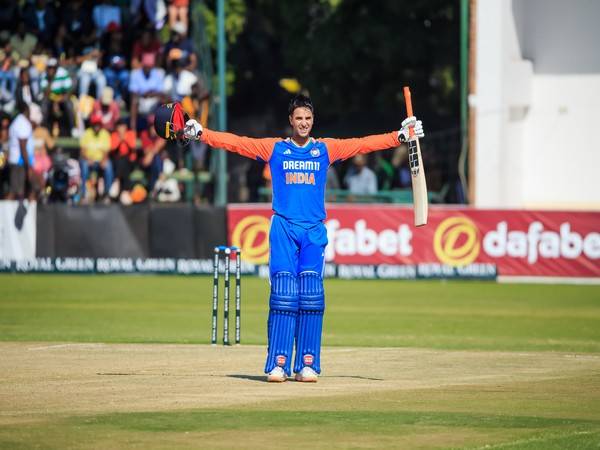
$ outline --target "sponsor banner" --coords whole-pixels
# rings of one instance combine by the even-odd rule
[[[213,275],[213,259],[144,258],[91,258],[69,257],[61,258],[39,257],[35,258],[16,260],[0,259],[0,272],[23,273],[75,273],[122,274],[127,273],[136,274],[166,274],[189,275]],[[241,269],[242,274],[256,274],[258,269],[253,263],[242,262]],[[223,272],[224,268],[223,260],[220,264],[220,271]]]
[[[428,225],[418,228],[413,227],[413,210],[409,207],[386,205],[329,205],[326,224],[329,241],[326,251],[326,261],[340,266],[353,265],[363,266],[422,267],[422,275],[429,273],[436,277],[444,277],[446,273],[488,273],[494,268],[498,275],[508,276],[579,277],[600,277],[600,212],[564,211],[486,210],[465,208],[431,207]],[[229,242],[242,248],[242,256],[246,261],[258,264],[268,264],[268,231],[272,212],[268,205],[229,205],[228,210],[228,224]]]
[[[21,202],[15,201],[0,201],[0,258],[19,260],[35,257],[36,251],[36,203],[25,201]]]
[[[61,258],[39,257],[37,258],[16,260],[0,259],[0,273],[66,273],[89,274],[160,274],[183,275],[213,275],[213,259],[135,258],[85,258],[75,257]],[[400,265],[344,265],[326,264],[324,273],[326,278],[360,279],[406,279],[429,278],[458,278],[495,279],[496,273],[494,266],[475,264],[458,268],[438,264]],[[265,278],[269,277],[268,265],[257,265],[242,261],[241,271],[243,275],[254,275]],[[224,271],[223,261],[220,261],[220,274]],[[232,277],[234,269],[232,265]]]

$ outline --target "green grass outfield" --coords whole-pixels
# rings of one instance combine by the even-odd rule
[[[327,304],[323,343],[329,347],[405,347],[457,359],[467,355],[473,363],[480,354],[492,362],[496,353],[504,359],[513,354],[520,365],[528,351],[535,360],[544,361],[545,355],[565,357],[564,373],[557,367],[545,374],[532,363],[530,379],[513,377],[509,362],[500,369],[506,371],[495,381],[477,380],[478,369],[465,366],[474,381],[407,388],[401,384],[389,389],[353,392],[335,389],[335,380],[319,382],[320,390],[330,382],[333,390],[313,395],[309,389],[293,402],[284,396],[270,399],[270,392],[281,388],[247,377],[248,389],[264,390],[263,399],[215,407],[174,409],[59,413],[24,410],[10,397],[11,385],[0,380],[0,448],[337,448],[600,449],[600,286],[539,285],[509,285],[490,282],[432,281],[356,281],[326,280]],[[0,274],[0,341],[7,343],[91,343],[206,344],[210,341],[211,277],[58,275],[20,275]],[[257,278],[243,278],[242,344],[264,345],[268,299],[268,282]],[[586,363],[580,371],[568,367],[569,358],[579,358]],[[0,360],[0,372],[12,369],[11,361]],[[357,372],[371,360],[356,360]],[[256,361],[257,377],[263,361]],[[288,382],[287,390],[298,389]]]

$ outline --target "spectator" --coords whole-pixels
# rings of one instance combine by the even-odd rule
[[[401,145],[394,150],[391,161],[392,166],[394,169],[393,187],[407,188],[412,186],[412,180],[410,170],[408,163],[408,151],[406,145]]]
[[[98,36],[106,32],[111,24],[121,27],[121,11],[119,7],[114,5],[112,1],[108,0],[100,0],[93,9],[92,14],[93,21],[97,31]]]
[[[156,37],[154,30],[146,28],[142,30],[140,38],[134,42],[132,50],[131,65],[132,69],[137,69],[142,67],[142,59],[145,54],[151,54],[156,56],[160,55],[162,46],[160,42]],[[157,58],[156,65],[158,66],[162,66],[162,61]]]
[[[358,154],[353,159],[354,166],[351,168],[345,178],[345,182],[350,193],[360,195],[372,195],[377,193],[377,180],[373,171],[367,167],[366,162],[367,164],[366,156],[362,154]]]
[[[178,202],[181,198],[181,194],[177,180],[171,177],[175,170],[175,164],[170,159],[166,158],[163,162],[163,169],[156,183],[152,192],[152,196],[160,202]]]
[[[102,124],[105,129],[110,130],[114,130],[117,123],[120,117],[120,109],[113,97],[113,90],[109,87],[105,87],[103,91],[100,99],[95,101],[92,110],[91,115],[102,116]]]
[[[66,29],[66,34],[68,41],[73,48],[75,54],[79,55],[83,54],[85,49],[93,46],[96,36],[90,10],[83,4],[83,0],[73,0],[66,3],[62,16],[62,22]]]
[[[111,24],[108,28],[108,32],[105,36],[105,41],[103,59],[104,74],[108,85],[113,89],[115,98],[119,101],[128,99],[129,78],[130,74],[127,65],[127,59],[124,50],[123,34],[121,30],[118,26]]]
[[[184,61],[183,65],[186,70],[193,71],[197,68],[197,58],[193,50],[193,46],[190,40],[186,36],[186,31],[181,23],[176,23],[171,30],[171,36],[169,41],[165,44],[164,51],[165,57],[168,57],[172,50],[177,49],[181,51],[180,56]]]
[[[52,5],[45,0],[36,0],[34,5],[28,2],[23,11],[23,20],[26,26],[26,29],[34,33],[41,42],[47,46],[51,46],[53,41],[54,36],[58,21],[56,13]]]
[[[15,104],[14,100],[16,88],[16,78],[14,70],[14,59],[12,55],[7,52],[10,47],[6,45],[5,50],[0,50],[0,111],[4,111],[12,114]]]
[[[47,128],[41,125],[43,120],[41,108],[37,104],[33,103],[29,106],[30,110],[29,115],[33,128],[33,135],[34,157],[32,175],[32,188],[35,194],[35,197],[39,199],[43,196],[49,172],[52,166],[52,162],[48,152],[56,145]]]
[[[15,199],[20,200],[25,198],[27,185],[32,173],[31,168],[34,162],[33,147],[33,131],[31,122],[29,118],[29,107],[22,103],[17,106],[19,113],[12,122],[9,128],[9,171],[10,183],[8,199]]]
[[[164,0],[132,0],[130,6],[130,10],[133,21],[136,25],[141,22],[144,14],[149,23],[152,24],[153,28],[159,30],[165,25],[166,11]],[[143,15],[139,13],[143,11]]]
[[[15,96],[16,103],[25,103],[29,105],[33,103],[41,103],[42,99],[39,83],[31,81],[30,68],[22,64],[19,74]]]
[[[168,56],[168,63],[170,70],[165,79],[164,88],[167,98],[171,101],[182,102],[187,97],[188,103],[191,103],[190,97],[191,97],[194,87],[198,82],[198,78],[195,74],[184,68],[186,64],[179,49],[173,48]]]
[[[180,23],[182,28],[187,34],[188,26],[188,20],[189,0],[171,0],[168,7],[169,21],[169,27],[172,28],[174,27],[176,23]]]
[[[54,136],[61,135],[71,135],[76,136],[78,133],[75,127],[75,119],[73,106],[69,97],[73,86],[73,84],[68,72],[64,67],[58,65],[58,61],[54,58],[50,58],[47,64],[46,71],[42,73],[40,87],[44,94],[43,107],[42,106],[43,113],[49,128]]]
[[[102,52],[96,48],[86,48],[82,56],[77,59],[80,66],[78,73],[79,89],[79,95],[80,99],[84,95],[90,95],[90,84],[93,82],[95,86],[95,93],[94,98],[99,98],[106,84],[106,79],[104,73],[100,67]]]
[[[147,191],[151,192],[154,188],[156,182],[162,170],[162,161],[161,154],[164,150],[166,145],[166,140],[162,139],[157,135],[153,125],[153,117],[148,117],[148,126],[142,131],[140,136],[141,142],[141,154],[138,160],[138,165],[144,172],[147,183],[146,185]]]
[[[104,187],[102,191],[102,197],[108,201],[108,194],[114,178],[113,173],[113,168],[109,156],[111,145],[111,137],[109,132],[102,127],[102,118],[96,114],[90,117],[90,128],[86,129],[80,141],[81,153],[80,160],[82,184],[81,189],[82,201],[87,201],[87,182],[90,175],[90,171],[96,171],[98,179],[102,176],[104,183]],[[96,198],[99,191],[98,187],[96,187]]]
[[[111,154],[116,178],[118,185],[114,194],[111,192],[111,197],[119,197],[122,191],[130,192],[131,188],[130,176],[136,157],[136,132],[128,128],[127,120],[122,119],[117,123],[116,130],[112,132],[111,139]]]
[[[10,0],[0,0],[0,30],[5,30],[8,32],[15,30],[15,26],[19,21],[18,1]]]
[[[19,59],[29,60],[35,47],[36,47],[38,39],[34,34],[28,32],[24,21],[18,21],[16,34],[11,37],[10,42],[11,47],[18,56]]]
[[[0,111],[0,199],[5,198],[5,192],[8,192],[7,185],[9,178],[9,165],[8,161],[9,157],[8,145],[9,141],[9,136],[10,116],[6,113]]]
[[[131,74],[129,88],[131,100],[130,112],[131,116],[131,128],[135,130],[140,130],[145,128],[145,117],[152,112],[161,100],[164,81],[164,74],[163,70],[155,67],[155,58],[153,54],[145,53],[142,59],[142,68],[133,70]]]

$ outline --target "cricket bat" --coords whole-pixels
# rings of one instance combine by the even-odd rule
[[[428,214],[428,199],[426,182],[419,141],[418,137],[414,135],[414,130],[411,126],[409,130],[408,151],[408,158],[411,175],[413,195],[414,223],[416,227],[422,226],[427,224]],[[408,117],[413,116],[413,112],[410,89],[407,85],[403,88],[407,114]]]

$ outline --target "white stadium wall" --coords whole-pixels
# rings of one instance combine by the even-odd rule
[[[567,2],[555,0],[479,0],[476,7],[475,68],[475,89],[469,100],[475,120],[474,205],[480,207],[539,208],[550,209],[600,209],[600,52],[597,47],[600,42],[600,28],[597,23],[600,13],[600,0],[575,0]]]

